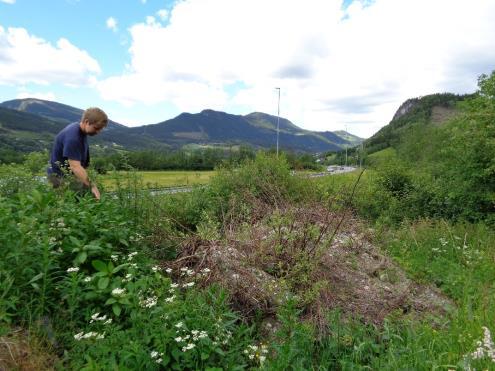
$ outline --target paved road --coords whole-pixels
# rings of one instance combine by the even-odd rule
[[[340,174],[353,171],[356,170],[356,167],[348,166],[329,166],[326,172],[317,173],[308,175],[309,178],[319,177],[331,175]]]

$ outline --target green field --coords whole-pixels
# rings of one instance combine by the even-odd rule
[[[159,188],[165,187],[188,186],[206,184],[215,173],[215,171],[136,171],[131,173],[146,187]],[[103,176],[101,181],[105,187],[111,189],[115,188],[118,178],[127,179],[127,172],[112,172]]]

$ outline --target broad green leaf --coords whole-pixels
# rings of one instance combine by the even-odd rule
[[[80,247],[81,245],[81,241],[76,238],[75,237],[71,235],[70,237],[69,235],[69,238],[70,242],[76,246],[76,247]]]
[[[105,303],[105,305],[110,305],[115,303],[118,301],[114,298],[109,298]]]
[[[102,290],[109,286],[108,285],[110,281],[109,277],[103,277],[99,279],[97,287]]]
[[[87,253],[84,251],[78,254],[74,261],[76,264],[74,265],[79,265],[85,262],[87,258]]]
[[[112,273],[115,274],[125,267],[126,267],[130,264],[126,263],[124,264],[122,264],[116,267],[112,270]]]
[[[126,297],[119,299],[119,301],[118,302],[124,305],[129,305],[131,304],[128,298]]]
[[[109,273],[113,273],[115,267],[112,261],[111,260],[108,264],[108,271]]]
[[[116,303],[112,305],[112,309],[114,313],[116,316],[120,316],[121,312],[121,306],[118,304]]]
[[[107,267],[107,266],[103,261],[99,260],[93,260],[92,263],[93,267],[97,270],[101,272],[108,272]]]

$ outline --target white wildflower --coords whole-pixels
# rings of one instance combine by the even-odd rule
[[[121,297],[125,295],[126,291],[125,289],[119,288],[114,288],[112,291],[112,295],[117,297]]]
[[[77,273],[80,270],[79,267],[71,267],[67,269],[68,274],[69,273],[73,272]]]
[[[193,282],[188,282],[190,283],[186,283],[181,286],[185,288],[188,287],[192,287],[196,284]]]
[[[86,277],[82,280],[87,283],[92,281],[93,278],[90,276]]]
[[[177,342],[182,342],[183,340],[183,338],[181,337],[176,337],[174,340]]]
[[[158,272],[160,269],[160,267],[155,265],[156,266],[154,266],[151,268],[153,272]]]
[[[159,353],[156,351],[152,351],[150,354],[151,358],[155,358],[158,357]]]
[[[138,253],[135,251],[136,252],[132,252],[127,255],[127,260],[129,260],[129,261],[133,259]]]
[[[107,316],[105,315],[104,315],[100,317],[99,314],[100,313],[96,313],[91,316],[90,324],[96,321],[103,321],[108,320],[104,323],[106,324],[109,320],[111,324],[111,319],[107,320]]]
[[[75,340],[79,341],[83,338],[84,332],[81,332],[76,334],[75,333],[74,338]]]
[[[141,300],[140,303],[141,307],[146,308],[150,308],[156,305],[158,300],[158,299],[155,295],[144,300]]]
[[[78,341],[82,340],[83,339],[88,339],[93,338],[98,339],[102,339],[105,337],[105,333],[101,334],[100,334],[96,332],[89,332],[85,334],[83,333],[85,332],[81,332],[75,335],[74,334],[74,339]]]
[[[484,333],[483,340],[477,342],[477,349],[473,352],[468,355],[473,359],[482,359],[486,357],[494,363],[495,363],[495,346],[491,336],[490,330],[486,327],[482,327]]]
[[[98,318],[99,314],[99,312],[94,314],[91,316],[91,320],[92,319],[94,320]]]
[[[162,363],[163,359],[161,358],[159,358],[154,361],[158,364]]]
[[[113,254],[113,255],[110,256],[110,257],[113,261],[117,261],[118,259],[118,255]]]
[[[176,324],[175,327],[179,328],[183,327],[183,322],[180,322]]]
[[[189,350],[193,349],[196,345],[194,343],[190,343],[188,344],[182,348],[182,351],[185,352],[188,350]]]
[[[172,283],[170,286],[172,289],[177,288],[179,285],[176,283]]]
[[[174,301],[172,300],[174,300],[176,296],[174,295],[165,299],[166,300],[164,301],[169,303]]]
[[[165,270],[167,274],[171,274],[172,273],[172,269],[170,268],[166,268]]]

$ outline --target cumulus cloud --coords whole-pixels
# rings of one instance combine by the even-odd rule
[[[109,17],[106,21],[106,26],[107,28],[113,30],[111,31],[117,32],[117,20],[113,17]]]
[[[167,9],[161,9],[156,12],[156,13],[158,16],[162,21],[167,19],[169,15],[169,13]]]
[[[2,2],[8,4],[14,4],[16,0],[0,0],[0,2]]]
[[[140,102],[151,104],[170,100],[183,112],[193,107],[222,109],[234,105],[249,111],[276,112],[274,86],[282,87],[281,114],[304,128],[315,130],[338,130],[348,125],[349,131],[362,136],[369,136],[388,123],[399,105],[408,98],[439,92],[467,93],[475,90],[477,76],[494,68],[495,54],[495,2],[487,0],[436,0],[393,0],[355,1],[345,10],[341,0],[309,0],[304,3],[290,0],[184,0],[176,3],[168,16],[169,23],[162,25],[151,16],[129,29],[132,41],[129,49],[131,61],[125,73],[99,81],[98,88],[104,98],[129,104]],[[228,95],[227,87],[241,81],[243,88]]]
[[[45,85],[53,83],[59,83],[71,86],[77,86],[94,84],[96,80],[95,75],[101,72],[98,62],[89,55],[86,51],[79,49],[64,38],[59,39],[55,45],[35,36],[31,35],[24,28],[11,28],[5,29],[0,26],[0,85],[19,85],[33,83]]]

